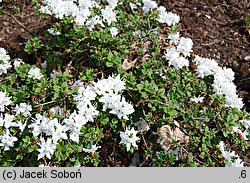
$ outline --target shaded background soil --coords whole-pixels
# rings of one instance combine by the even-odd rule
[[[191,38],[194,43],[193,49],[196,54],[204,57],[213,58],[222,66],[231,67],[237,76],[235,82],[239,91],[239,95],[244,98],[244,101],[247,111],[250,112],[250,23],[231,23],[232,20],[239,19],[250,16],[250,0],[165,0],[157,0],[158,4],[165,6],[167,10],[178,14],[181,18],[179,29],[182,36]],[[31,38],[31,35],[18,25],[13,19],[6,15],[0,14],[0,47],[5,47],[12,57],[17,57],[27,59],[32,63],[32,57],[23,52],[24,44],[25,41]],[[38,15],[34,13],[34,10],[31,4],[32,0],[4,0],[3,9],[8,12],[15,6],[20,7],[21,11],[15,15],[16,19],[22,23],[29,31],[34,33],[38,36],[42,34],[50,25],[54,20],[48,19],[43,19]],[[110,143],[101,149],[102,159],[102,166],[129,166],[133,160],[132,154],[127,155],[122,153],[115,154],[114,146]],[[250,151],[245,160],[249,167],[250,162],[248,157],[250,157]],[[141,166],[147,165],[140,161]],[[129,155],[131,157],[124,158]],[[131,162],[128,161],[130,158]]]

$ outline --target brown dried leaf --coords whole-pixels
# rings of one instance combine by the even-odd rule
[[[159,133],[162,139],[161,143],[160,143],[163,150],[168,151],[170,149],[172,142],[186,143],[186,145],[189,141],[189,137],[184,134],[179,128],[180,126],[178,122],[174,121],[174,123],[176,126],[175,128],[171,128],[169,125],[165,125],[158,129],[158,133]]]
[[[123,62],[122,67],[124,70],[129,70],[133,65],[134,67],[134,62],[132,62],[130,61],[129,63],[128,59],[125,59]]]
[[[125,59],[123,62],[122,67],[124,70],[128,70],[132,68],[130,67],[133,67],[138,60],[140,58],[138,57],[133,61],[129,61],[131,60]]]

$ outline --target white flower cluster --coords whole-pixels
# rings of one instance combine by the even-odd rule
[[[238,155],[235,154],[235,151],[230,152],[225,150],[225,145],[223,141],[221,141],[218,146],[219,146],[220,149],[222,153],[222,156],[225,158],[226,162],[226,167],[244,167],[244,162],[240,159]]]
[[[23,64],[24,64],[23,60],[19,58],[15,58],[17,59],[14,59],[13,65],[15,69],[16,69],[22,65]]]
[[[14,111],[16,111],[16,115],[21,114],[26,117],[31,116],[30,110],[31,112],[32,110],[32,106],[25,103],[20,103],[18,106],[17,104]]]
[[[15,116],[7,113],[5,113],[3,117],[3,114],[0,114],[0,126],[4,126],[6,130],[7,129],[11,127],[16,127],[17,125],[17,124],[13,122]]]
[[[239,126],[234,126],[233,128],[233,132],[230,133],[233,133],[234,132],[240,135],[244,140],[248,140],[248,134],[249,136],[248,130],[250,126],[250,120],[245,119],[243,120],[238,121],[242,124],[245,129],[244,133],[240,128]]]
[[[125,87],[125,82],[121,80],[119,75],[115,77],[108,77],[108,79],[102,79],[97,82],[93,82],[93,84],[86,87],[83,86],[83,83],[77,81],[75,85],[77,88],[77,94],[73,96],[74,100],[76,104],[76,109],[67,117],[63,119],[61,123],[58,121],[61,121],[57,118],[50,119],[44,115],[36,114],[36,117],[28,127],[32,130],[33,136],[37,137],[42,135],[41,140],[39,144],[40,148],[38,151],[40,152],[38,159],[45,157],[45,156],[50,159],[53,154],[57,144],[61,138],[63,141],[68,139],[67,133],[69,133],[69,138],[73,141],[77,143],[79,142],[80,132],[82,126],[89,122],[94,122],[94,118],[100,113],[92,103],[97,100],[95,99],[99,96],[98,101],[103,104],[103,111],[110,110],[109,113],[117,115],[119,119],[123,118],[128,120],[128,115],[134,112],[133,106],[124,100],[126,99],[119,94]],[[48,110],[52,113],[56,113],[63,118],[64,114],[63,108],[55,107]],[[90,149],[83,148],[83,152],[90,153],[95,151],[101,146],[92,145]],[[23,116],[25,111],[28,112],[27,105],[19,104],[25,106],[22,108]],[[17,107],[16,111],[21,111]],[[47,141],[43,140],[47,138]]]
[[[5,134],[2,136],[0,136],[0,140],[1,140],[0,146],[3,146],[4,147],[4,151],[10,150],[11,149],[9,148],[14,146],[14,142],[18,140],[17,138],[11,135],[8,129],[6,131],[5,129]]]
[[[203,78],[206,76],[213,75],[214,77],[214,81],[213,86],[212,84],[214,90],[217,95],[224,95],[226,99],[226,107],[229,107],[241,109],[244,105],[242,101],[242,98],[239,98],[236,93],[236,86],[233,82],[234,78],[234,73],[232,69],[218,66],[218,64],[215,60],[206,58],[203,58],[199,56],[196,56],[194,60],[197,66],[197,73],[199,77]]]
[[[19,128],[21,132],[23,132],[26,126],[26,122],[23,123],[21,119],[17,122],[15,122],[15,117],[20,114],[21,114],[26,117],[29,116],[30,116],[30,111],[32,111],[32,107],[29,105],[25,103],[20,103],[20,105],[16,105],[16,108],[12,111],[16,113],[13,114],[15,115],[6,113],[4,114],[0,113],[0,127],[4,127],[5,133],[4,135],[0,136],[0,140],[1,140],[0,146],[3,146],[5,151],[9,150],[9,147],[13,147],[14,146],[14,142],[17,141],[17,138],[11,135],[9,131],[9,128],[14,127]],[[6,105],[10,105],[11,103],[10,97],[6,97],[6,93],[2,92],[0,92],[0,105],[1,107],[2,105],[1,112],[5,112],[4,106]]]
[[[4,107],[10,105],[11,103],[11,99],[10,101],[11,97],[7,97],[7,93],[3,92],[0,91],[0,112],[4,112],[5,108],[4,110]]]
[[[144,13],[148,13],[150,11],[154,9],[157,9],[158,13],[157,21],[161,23],[165,23],[169,26],[175,25],[179,23],[180,19],[180,17],[176,14],[171,12],[167,12],[165,7],[161,6],[158,7],[157,3],[155,1],[149,0],[142,0],[143,4],[143,5],[142,9]],[[135,0],[135,4],[130,2],[129,5],[132,10],[137,9],[137,6],[141,6],[141,3],[140,3],[136,1]]]
[[[125,82],[121,80],[119,75],[114,78],[110,76],[108,79],[99,80],[98,82],[94,83],[94,88],[97,94],[101,96],[99,99],[99,102],[103,103],[103,111],[106,111],[107,109],[111,109],[110,113],[118,116],[119,119],[123,118],[124,119],[128,120],[128,115],[132,114],[134,111],[133,106],[127,102],[126,102],[124,97],[123,97],[118,93],[125,89]]]
[[[42,77],[43,79],[43,75],[41,73],[39,68],[31,68],[29,72],[28,73],[28,77],[40,80]]]
[[[113,37],[114,37],[118,34],[119,30],[117,28],[113,27],[111,29],[110,27],[110,32],[112,36]]]
[[[250,125],[250,120],[244,119],[245,120],[240,120],[240,121],[246,129],[249,129]]]
[[[131,145],[136,148],[138,147],[136,143],[136,142],[141,139],[136,136],[137,132],[138,131],[135,131],[133,127],[131,130],[126,127],[126,128],[125,132],[120,132],[120,135],[121,139],[120,144],[125,144],[127,148],[127,151],[129,151],[131,147]]]
[[[38,160],[44,157],[45,156],[50,159],[53,154],[56,147],[56,145],[60,139],[62,139],[67,140],[68,138],[66,134],[66,131],[69,129],[64,125],[60,124],[58,118],[51,119],[47,117],[43,116],[39,114],[36,114],[36,117],[28,127],[32,129],[33,136],[38,137],[36,136],[43,135],[47,137],[47,141],[45,141],[44,137],[41,137],[40,142],[37,144],[41,147],[38,150],[40,153],[38,157]]]
[[[165,7],[161,6],[158,9],[159,14],[157,20],[161,23],[165,23],[169,26],[175,25],[179,23],[180,19],[180,17],[176,14],[171,12],[167,12]]]
[[[118,0],[107,0],[108,5],[103,9],[101,9],[101,6],[94,0],[77,0],[79,1],[71,0],[43,0],[42,4],[40,11],[51,15],[56,15],[54,16],[60,19],[61,19],[65,16],[72,16],[77,24],[81,26],[86,25],[88,26],[91,31],[95,25],[99,24],[104,27],[104,26],[103,22],[107,22],[108,26],[109,25],[114,21],[115,23],[116,19],[116,15],[114,11],[114,10],[118,4]],[[101,15],[97,15],[91,18],[92,11],[95,7],[101,10]]]
[[[142,0],[143,4],[142,11],[143,9],[144,13],[147,13],[151,10],[157,8],[157,3],[155,1],[149,0]]]
[[[175,34],[171,34],[167,37],[170,41],[170,43],[175,43],[168,47],[168,48],[165,53],[165,56],[164,56],[168,61],[169,59],[169,65],[172,65],[178,70],[185,66],[188,67],[189,65],[189,61],[187,57],[189,57],[192,50],[193,43],[191,39],[190,38],[180,37],[179,38],[179,33]]]
[[[11,68],[10,59],[10,57],[7,53],[7,52],[4,48],[0,48],[0,77],[3,73],[6,74],[7,74],[7,69]]]
[[[239,126],[234,126],[233,128],[233,132],[237,133],[237,134],[241,135],[244,140],[248,140],[248,137],[247,137],[249,134],[246,129],[243,133]]]

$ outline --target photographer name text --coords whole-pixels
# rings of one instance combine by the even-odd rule
[[[45,170],[35,171],[30,171],[23,169],[18,171],[14,170],[4,170],[2,175],[4,180],[8,180],[23,179],[45,179],[49,178],[70,179],[80,179],[82,178],[82,174],[80,169],[79,169],[76,171],[59,170],[53,169],[49,171]]]

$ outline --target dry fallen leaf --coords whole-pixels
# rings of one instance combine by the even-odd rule
[[[133,65],[134,67],[134,62],[132,61],[127,60],[129,59],[125,59],[122,64],[122,68],[125,70],[129,70]]]
[[[162,139],[161,143],[160,143],[162,148],[164,151],[168,151],[170,148],[173,142],[186,143],[186,145],[189,141],[189,137],[184,134],[179,128],[180,126],[178,122],[174,121],[174,123],[176,126],[175,128],[171,128],[171,126],[167,125],[165,125],[160,128],[158,128],[158,132],[160,135]]]
[[[133,61],[126,59],[124,60],[122,64],[122,68],[125,70],[129,70],[132,66],[134,66],[137,61],[138,61],[140,57],[138,57]]]

